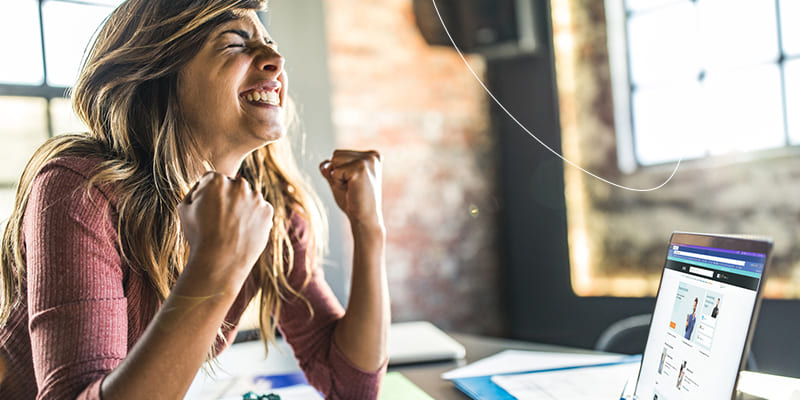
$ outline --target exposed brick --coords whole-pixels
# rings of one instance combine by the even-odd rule
[[[495,149],[489,126],[487,96],[452,48],[427,46],[416,27],[410,0],[330,0],[325,2],[332,89],[333,121],[339,147],[379,149],[384,157],[383,183],[384,211],[388,232],[387,263],[394,321],[427,319],[444,328],[477,333],[499,333],[503,328],[498,290],[499,260],[496,239],[497,208],[494,161]],[[480,57],[470,56],[467,60],[481,76],[486,66]],[[470,214],[470,207],[478,207],[477,215]]]

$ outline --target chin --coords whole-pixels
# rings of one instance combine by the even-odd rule
[[[287,131],[286,127],[282,126],[279,127],[271,130],[270,130],[268,134],[266,135],[269,137],[273,140],[277,140],[282,138],[286,136],[287,135]]]
[[[259,138],[263,142],[262,145],[265,145],[278,140],[286,136],[286,128],[282,126],[278,127],[271,127],[268,129],[260,131],[255,133],[255,136]]]

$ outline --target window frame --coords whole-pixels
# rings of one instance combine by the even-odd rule
[[[674,164],[678,159],[655,163],[645,164],[638,159],[636,152],[636,134],[634,126],[634,113],[632,99],[636,87],[632,81],[628,48],[628,19],[630,12],[626,9],[625,0],[605,0],[606,30],[613,104],[613,110],[617,150],[617,162],[619,170],[626,175],[653,169],[661,170],[665,164]],[[729,153],[682,159],[682,161],[698,165],[702,168],[712,165],[725,164],[732,158],[749,160],[765,158],[782,157],[788,154],[800,155],[800,143],[792,143],[789,126],[785,69],[787,63],[794,60],[800,60],[800,54],[787,56],[783,44],[783,33],[780,0],[775,0],[777,44],[779,53],[777,59],[762,65],[777,65],[780,73],[780,99],[782,108],[783,142],[782,146],[748,151],[733,155]],[[687,0],[696,4],[697,0]]]
[[[108,7],[110,12],[119,5],[99,1],[83,0],[37,0],[38,25],[39,29],[39,41],[42,70],[42,82],[37,85],[26,84],[4,83],[0,82],[0,97],[27,97],[44,99],[46,103],[46,109],[45,113],[46,117],[47,137],[50,138],[55,135],[53,124],[53,118],[51,102],[54,99],[62,99],[69,98],[69,91],[72,87],[64,86],[56,86],[48,84],[48,76],[46,42],[44,33],[45,27],[43,13],[43,6],[47,2],[69,3],[78,5]],[[17,182],[0,181],[0,189],[11,189],[15,188]]]

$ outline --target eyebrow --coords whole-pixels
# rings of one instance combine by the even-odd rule
[[[240,36],[246,40],[250,40],[252,38],[251,37],[250,33],[244,30],[234,29],[230,29],[222,32],[217,36],[220,37],[228,33],[232,33],[237,35]]]
[[[217,36],[221,38],[224,34],[229,33],[235,34],[241,37],[246,40],[251,40],[252,38],[251,34],[248,31],[239,29],[230,29],[222,32]],[[265,43],[270,43],[270,42],[274,43],[274,42],[271,38],[264,36],[262,38]]]

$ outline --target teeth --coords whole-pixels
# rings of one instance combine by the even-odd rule
[[[245,97],[248,101],[260,102],[273,105],[280,105],[280,99],[278,93],[271,91],[268,92],[264,91],[255,91],[247,94]]]
[[[271,104],[278,105],[280,101],[278,94],[279,93],[273,92],[262,92],[261,99],[263,101],[267,102]]]

